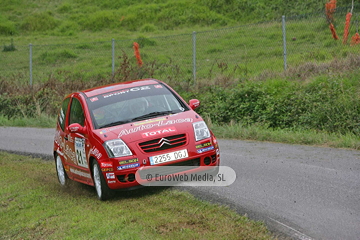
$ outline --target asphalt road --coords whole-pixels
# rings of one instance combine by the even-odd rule
[[[203,199],[228,205],[242,214],[246,214],[252,219],[264,221],[271,230],[294,239],[320,239],[353,240],[360,239],[360,151],[328,148],[260,142],[231,140],[219,140],[222,165],[231,167],[236,171],[237,179],[233,184],[227,187],[189,187],[183,188]],[[51,159],[52,145],[55,129],[14,128],[10,127],[0,127],[0,149],[16,153],[31,155]]]

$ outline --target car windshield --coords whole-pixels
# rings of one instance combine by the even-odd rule
[[[189,108],[174,94],[164,85],[159,83],[159,84],[148,85],[137,87],[124,89],[97,95],[98,96],[88,98],[87,101],[92,119],[94,124],[94,128],[97,129],[119,125],[126,123],[144,120],[161,116],[178,113],[189,110]]]

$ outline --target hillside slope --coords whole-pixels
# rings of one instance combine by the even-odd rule
[[[139,31],[172,30],[195,26],[209,27],[229,26],[244,23],[260,22],[280,18],[282,14],[291,15],[296,15],[322,11],[325,2],[315,0],[299,1],[301,0],[287,1],[277,0],[273,1],[261,0],[254,1],[250,0],[227,0],[223,1],[213,0],[125,0],[76,0],[72,1],[64,0],[55,0],[51,1],[39,0],[30,1],[26,0],[3,0],[0,6],[0,35],[6,36],[17,35],[25,35],[37,33],[59,36],[63,35],[68,36],[80,31],[98,31],[106,29],[114,30]],[[340,3],[346,5],[351,4],[351,0],[347,0]]]

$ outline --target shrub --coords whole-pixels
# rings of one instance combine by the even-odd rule
[[[269,80],[261,82],[246,81],[230,88],[209,87],[209,89],[204,89],[197,95],[204,103],[199,110],[201,114],[210,116],[213,123],[221,124],[233,121],[247,125],[258,124],[271,128],[288,129],[308,129],[331,132],[342,133],[350,132],[356,134],[360,134],[360,98],[357,94],[358,88],[348,81],[350,80],[324,77],[320,77],[309,84],[304,84],[283,80]]]
[[[153,24],[145,24],[140,28],[140,32],[154,32],[158,30],[156,26]]]
[[[15,23],[11,22],[12,21],[3,20],[1,17],[0,19],[0,35],[10,36],[13,35],[17,34],[17,30],[16,28]]]
[[[135,40],[140,46],[142,48],[146,46],[155,46],[157,45],[156,41],[143,36],[140,36],[135,39]]]
[[[120,24],[120,17],[122,16],[118,16],[115,11],[111,10],[104,10],[102,11],[97,11],[88,15],[84,16],[81,20],[81,26],[85,29],[87,29],[93,31],[100,31],[106,29],[110,29],[118,27]]]
[[[57,11],[60,13],[68,13],[72,10],[72,6],[68,3],[64,3],[58,7]]]
[[[59,21],[54,18],[51,12],[42,12],[40,13],[35,13],[25,18],[21,26],[22,29],[28,31],[44,31],[51,30],[55,29],[58,25]]]
[[[63,21],[56,29],[54,33],[55,35],[66,36],[71,36],[75,35],[75,33],[79,32],[80,28],[80,27],[76,22],[70,21]]]

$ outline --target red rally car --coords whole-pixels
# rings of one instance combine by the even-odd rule
[[[61,185],[65,186],[70,179],[95,187],[99,200],[107,200],[114,190],[135,188],[141,186],[135,177],[136,171],[142,168],[150,166],[192,166],[196,168],[203,166],[220,166],[220,155],[217,140],[204,121],[194,110],[201,103],[195,99],[190,100],[188,104],[168,85],[158,80],[152,79],[144,79],[99,87],[69,94],[63,101],[59,112],[53,151],[58,179]]]

